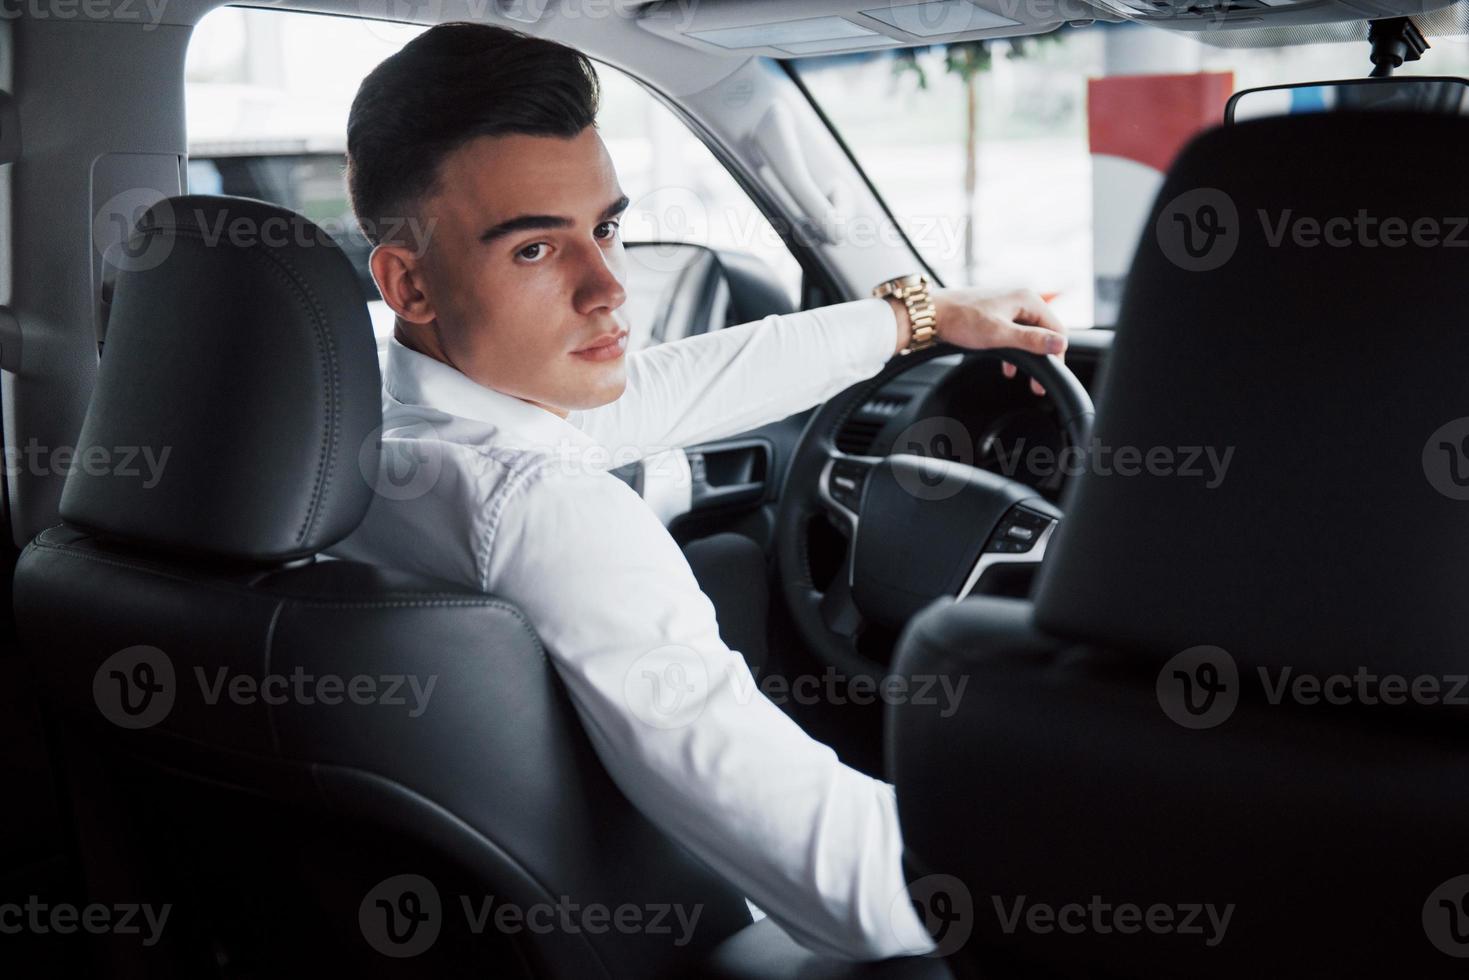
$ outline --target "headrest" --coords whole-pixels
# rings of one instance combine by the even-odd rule
[[[1241,661],[1311,670],[1356,665],[1462,672],[1469,646],[1462,568],[1469,559],[1469,187],[1469,120],[1446,116],[1335,113],[1259,120],[1205,132],[1186,147],[1165,180],[1135,254],[1101,391],[1092,462],[1074,482],[1037,593],[1036,623],[1050,633],[1171,654],[1204,644],[1219,646]]]
[[[120,257],[97,380],[61,500],[59,513],[68,522],[165,551],[270,563],[310,555],[342,539],[360,523],[373,493],[358,460],[375,467],[381,416],[380,379],[371,324],[353,268],[331,237],[307,218],[258,200],[184,195],[162,201],[146,211]]]

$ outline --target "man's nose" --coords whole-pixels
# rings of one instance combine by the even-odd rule
[[[589,249],[585,250],[582,262],[583,274],[575,294],[574,303],[578,313],[588,315],[600,309],[611,311],[623,305],[626,299],[618,257],[611,254],[614,250],[606,249],[593,242]]]

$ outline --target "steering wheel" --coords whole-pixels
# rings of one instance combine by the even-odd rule
[[[894,357],[878,374],[835,395],[812,416],[797,443],[779,498],[775,538],[782,591],[800,637],[818,660],[849,676],[880,676],[883,666],[859,652],[855,639],[863,626],[874,621],[897,631],[915,613],[943,595],[958,599],[983,588],[985,573],[995,565],[1039,564],[1062,514],[1035,489],[1005,476],[938,456],[897,453],[884,457],[850,455],[837,448],[835,438],[851,415],[892,379],[934,358],[954,354],[1007,360],[1040,383],[1057,410],[1068,453],[1084,462],[1095,411],[1086,389],[1060,359],[1012,349],[970,351],[943,342],[914,353]],[[820,510],[830,514],[849,539],[845,564],[824,592],[815,586],[807,552],[807,524]]]

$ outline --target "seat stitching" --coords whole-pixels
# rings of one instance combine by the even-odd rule
[[[259,250],[245,249],[242,253],[272,259],[276,265],[270,266],[287,285],[295,287],[303,296],[296,297],[313,325],[313,337],[328,390],[324,439],[319,452],[313,489],[301,527],[296,532],[296,543],[304,543],[314,528],[323,508],[322,504],[331,484],[339,438],[340,421],[337,404],[340,396],[339,373],[333,339],[325,326],[326,318],[313,290],[286,256],[262,241]],[[205,242],[205,236],[198,228],[168,224],[151,226],[145,233],[168,232]]]

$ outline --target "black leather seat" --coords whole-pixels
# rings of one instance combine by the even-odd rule
[[[1129,476],[1092,467],[1075,481],[1034,602],[977,598],[932,605],[907,625],[897,659],[900,672],[962,674],[968,687],[952,717],[918,703],[890,708],[890,755],[912,871],[949,875],[972,936],[953,959],[957,974],[986,976],[1229,977],[1462,976],[1469,937],[1469,717],[1469,629],[1461,568],[1469,552],[1469,495],[1460,469],[1469,446],[1469,236],[1468,121],[1453,117],[1341,114],[1261,120],[1208,132],[1187,146],[1166,179],[1137,250],[1098,404],[1097,446],[1234,451],[1221,483],[1156,466]],[[1090,907],[1163,904],[1153,923]],[[1192,904],[1233,911],[1222,929],[1201,909],[1181,928]],[[1047,916],[1072,902],[1065,929]]]
[[[370,325],[350,264],[318,228],[291,212],[244,199],[184,197],[150,213],[116,286],[104,357],[76,458],[92,447],[148,447],[166,459],[155,487],[138,477],[73,468],[60,505],[65,524],[42,533],[25,551],[16,574],[15,604],[24,645],[65,732],[62,756],[92,901],[172,906],[160,942],[145,947],[134,934],[99,939],[107,976],[428,975],[635,977],[680,975],[751,919],[741,896],[637,813],[602,770],[529,622],[507,602],[440,582],[314,555],[352,530],[369,505],[376,469],[381,387]],[[589,919],[583,928],[474,928],[461,899],[519,906],[637,907],[650,927],[636,931]],[[690,937],[671,914],[653,930],[657,907],[700,910]],[[216,234],[238,218],[255,238]]]
[[[530,623],[504,600],[422,577],[318,556],[356,527],[369,505],[379,466],[380,381],[371,328],[351,266],[323,231],[298,215],[255,200],[194,196],[168,200],[147,213],[121,261],[98,378],[60,507],[64,523],[39,535],[20,557],[13,595],[23,645],[60,732],[58,750],[90,903],[151,908],[162,929],[92,933],[99,976],[466,976],[583,978],[714,977],[948,977],[943,963],[925,958],[872,966],[820,960],[766,922],[753,925],[742,895],[633,809],[601,767]],[[127,467],[86,464],[93,446]]]

